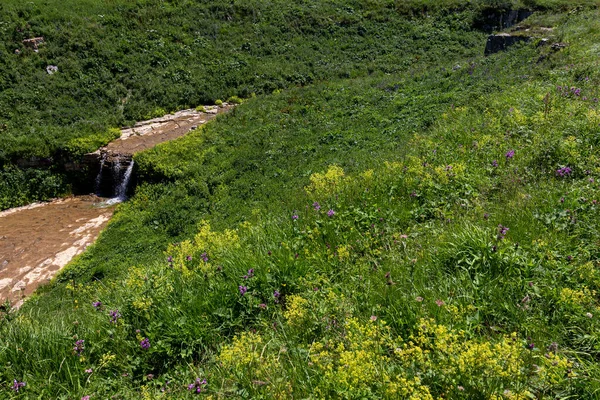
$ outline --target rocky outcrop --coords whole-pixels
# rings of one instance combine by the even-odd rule
[[[491,33],[495,31],[503,30],[511,27],[526,19],[533,14],[533,11],[525,9],[511,10],[504,10],[490,9],[483,12],[480,20],[476,23],[476,27],[486,32]]]
[[[499,33],[501,34],[491,35],[488,38],[485,49],[485,55],[489,55],[505,50],[509,47],[517,43],[530,41],[532,38],[528,36],[516,35],[512,35],[508,33]]]
[[[104,147],[92,153],[85,154],[79,167],[89,171],[90,176],[96,177],[93,190],[97,195],[109,197],[115,195],[115,191],[132,162],[134,154],[152,148],[158,144],[178,138],[206,123],[221,113],[227,112],[235,106],[225,103],[221,106],[204,106],[201,112],[193,109],[184,110],[149,120],[136,123],[133,127],[121,129],[121,136]],[[133,186],[135,186],[135,177],[133,177]]]
[[[35,38],[26,39],[22,41],[23,45],[32,49],[36,52],[38,51],[39,46],[45,42],[44,37],[33,37]]]

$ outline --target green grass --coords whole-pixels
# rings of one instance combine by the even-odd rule
[[[556,40],[570,43],[562,52],[530,45],[485,58],[476,56],[420,66],[293,88],[248,99],[230,113],[183,138],[135,156],[142,184],[132,199],[121,206],[98,242],[63,271],[57,280],[29,300],[20,311],[3,314],[0,331],[0,393],[17,398],[196,398],[186,387],[197,379],[202,396],[216,398],[469,398],[596,398],[599,390],[598,293],[600,289],[597,192],[600,162],[596,149],[599,125],[597,56],[598,11],[581,11],[559,16],[540,16],[537,21],[557,20]],[[74,354],[73,347],[78,339],[86,340],[82,356]],[[15,379],[28,382],[17,394],[9,389]],[[109,311],[119,310],[120,318],[112,324]],[[151,348],[139,345],[147,337]],[[91,301],[103,302],[97,311]]]

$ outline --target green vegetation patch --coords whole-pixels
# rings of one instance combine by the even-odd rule
[[[0,328],[0,392],[12,397],[183,398],[444,398],[471,399],[594,398],[600,387],[598,332],[600,277],[598,258],[598,187],[600,160],[596,151],[600,121],[596,41],[599,11],[578,11],[560,16],[555,38],[570,45],[562,51],[527,44],[491,57],[473,57],[352,79],[324,82],[249,99],[226,115],[185,137],[136,156],[143,183],[132,200],[120,206],[113,221],[96,244],[17,312],[3,311]]]

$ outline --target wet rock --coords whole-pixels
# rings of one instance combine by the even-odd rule
[[[484,54],[487,55],[493,54],[505,50],[509,47],[517,43],[530,41],[532,37],[524,36],[516,36],[506,33],[502,33],[495,35],[490,35],[488,38]]]
[[[18,281],[13,287],[11,291],[14,292],[18,292],[26,289],[27,284],[23,281]]]

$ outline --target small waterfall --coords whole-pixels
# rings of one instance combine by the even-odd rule
[[[105,204],[115,204],[127,200],[127,193],[132,177],[134,166],[134,160],[130,157],[119,155],[109,155],[105,160],[104,156],[101,162],[101,170],[97,177],[96,188],[96,194],[101,197],[111,197]],[[107,170],[102,172],[105,168]]]
[[[134,163],[133,158],[129,164],[125,172],[121,181],[116,189],[116,196],[119,200],[123,201],[127,199],[126,195],[128,187],[130,181]]]
[[[98,195],[100,195],[100,187],[102,180],[104,166],[106,161],[107,155],[105,152],[101,157],[100,164],[100,168],[95,180],[94,192]]]

